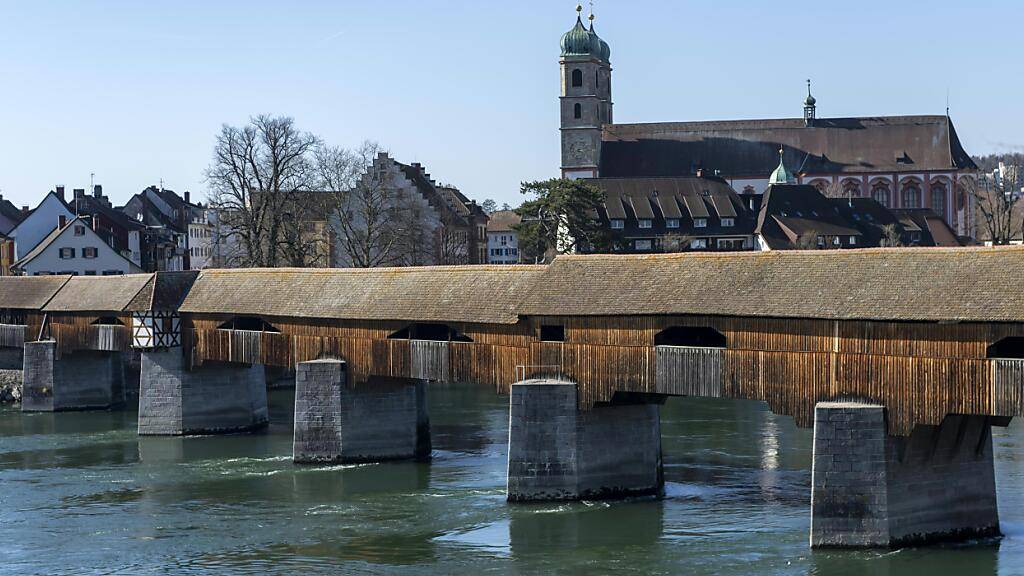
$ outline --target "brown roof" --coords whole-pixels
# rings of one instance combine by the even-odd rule
[[[49,276],[0,276],[0,308],[7,309],[30,310],[41,310],[68,280],[71,276],[65,275],[51,275]]]
[[[910,321],[1024,321],[1024,285],[1019,278],[1024,263],[1024,247],[993,248],[897,248],[850,250],[664,254],[642,256],[626,255],[561,256],[555,259],[526,296],[518,312],[524,315],[707,315]]]
[[[198,270],[188,271],[162,271],[153,273],[151,278],[126,307],[125,311],[146,311],[155,310],[172,311],[178,309],[198,275]]]
[[[358,269],[273,269],[203,270],[179,309],[183,312],[195,313],[368,320],[398,320],[428,322],[473,322],[510,324],[519,321],[514,308],[523,295],[530,292],[533,279],[544,272],[541,266],[446,266]]]
[[[820,174],[972,169],[978,168],[962,147],[952,123],[947,116],[899,116],[895,117],[818,118],[811,127],[805,126],[803,118],[783,119],[605,125],[600,162],[600,175],[614,177],[657,177],[690,175],[698,169],[719,170],[723,176],[765,178],[778,166],[780,145],[784,150],[786,166],[803,173]]]
[[[119,312],[125,310],[133,300],[152,278],[152,274],[131,274],[120,276],[77,276],[70,278],[64,286],[43,309],[46,312]]]
[[[489,216],[489,220],[487,224],[487,232],[507,232],[512,231],[512,226],[519,224],[522,218],[512,210],[502,210],[493,212]]]

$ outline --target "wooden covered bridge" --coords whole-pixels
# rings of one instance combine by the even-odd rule
[[[361,459],[424,454],[423,381],[471,381],[511,395],[510,499],[578,498],[660,490],[661,482],[657,404],[666,396],[704,396],[760,400],[805,427],[815,426],[813,543],[824,545],[891,543],[951,534],[996,532],[990,428],[1024,412],[1024,248],[964,249],[903,249],[635,256],[561,256],[548,266],[479,266],[357,270],[333,269],[214,270],[117,277],[0,278],[0,346],[25,347],[27,409],[83,408],[104,404],[93,395],[71,392],[67,399],[92,398],[80,407],[61,401],[61,386],[72,387],[84,368],[58,369],[81,356],[94,371],[97,358],[141,351],[140,433],[185,433],[245,429],[267,421],[262,366],[297,370],[296,459]],[[913,489],[926,485],[946,495],[956,514],[914,514]],[[391,426],[376,430],[370,422],[353,423],[347,409],[361,400]],[[403,447],[381,445],[407,430]]]

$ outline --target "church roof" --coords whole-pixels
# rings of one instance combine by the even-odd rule
[[[604,125],[600,169],[601,176],[618,177],[666,177],[691,175],[699,168],[719,171],[722,176],[764,178],[779,164],[778,150],[783,147],[785,164],[798,173],[817,174],[891,172],[978,169],[961,145],[951,121],[947,116],[896,116],[890,117],[834,118],[816,119],[812,126],[806,126],[803,118],[783,119]]]

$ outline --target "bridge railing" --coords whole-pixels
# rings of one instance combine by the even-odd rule
[[[1024,359],[993,359],[993,381],[992,408],[993,414],[1003,416],[1024,416]]]
[[[131,333],[129,327],[121,325],[89,325],[51,324],[50,329],[52,337],[56,340],[59,351],[71,353],[77,350],[116,351],[126,351],[130,349],[131,341]]]
[[[672,346],[659,345],[655,347],[656,360],[655,384],[658,393],[676,395],[707,397],[720,397],[724,396],[723,363],[723,348]]]
[[[27,330],[27,325],[11,324],[0,324],[0,347],[21,348],[24,346],[25,338]]]

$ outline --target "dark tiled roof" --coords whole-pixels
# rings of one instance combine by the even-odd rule
[[[523,315],[593,316],[642,315],[708,315],[811,318],[848,320],[1023,322],[1024,318],[1024,285],[1019,274],[1024,265],[1024,247],[994,248],[903,248],[640,255],[558,256],[536,280],[518,310]]]
[[[395,161],[395,163],[399,168],[406,178],[410,180],[424,197],[434,208],[440,212],[446,213],[456,224],[464,226],[468,225],[465,219],[465,215],[460,213],[453,205],[442,191],[437,188],[425,175],[420,167],[408,165]]]
[[[505,232],[512,231],[512,226],[519,224],[522,218],[512,210],[503,210],[494,212],[489,215],[489,220],[487,226],[487,232]]]
[[[26,310],[41,310],[59,290],[72,276],[66,275],[49,275],[47,276],[0,276],[0,308]]]
[[[268,269],[202,270],[180,308],[182,312],[195,313],[370,320],[400,320],[418,322],[468,322],[510,324],[518,322],[515,307],[522,295],[530,291],[533,279],[543,272],[543,266],[492,265],[395,268],[345,269]]]
[[[962,148],[952,123],[947,116],[881,117],[817,119],[812,127],[805,127],[803,119],[753,120],[710,122],[632,124],[612,124],[604,127],[600,164],[600,175],[612,177],[658,177],[691,175],[698,169],[715,170],[728,177],[767,177],[779,163],[778,149],[783,146],[785,164],[803,173],[820,174],[969,169],[976,169],[976,165]]]
[[[846,242],[850,236],[862,236],[861,232],[849,219],[841,207],[824,196],[814,186],[804,185],[771,185],[765,192],[758,217],[757,231],[773,250],[798,248],[801,240],[814,241],[817,236],[842,236]],[[803,237],[808,235],[813,237],[809,239]]]
[[[152,273],[151,278],[126,307],[124,311],[177,310],[180,306],[198,275],[198,271],[163,271]]]

